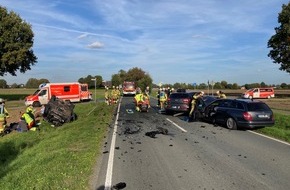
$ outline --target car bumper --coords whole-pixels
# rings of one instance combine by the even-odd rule
[[[29,106],[33,104],[34,101],[25,101],[25,106]]]
[[[170,106],[166,106],[165,109],[166,111],[175,112],[189,112],[190,111],[189,107],[178,105],[168,105]]]
[[[265,127],[269,127],[274,125],[275,123],[275,121],[261,121],[257,122],[239,122],[237,123],[239,127],[251,129]]]
[[[123,90],[123,94],[126,95],[135,95],[136,93],[136,91],[128,92],[124,92]]]

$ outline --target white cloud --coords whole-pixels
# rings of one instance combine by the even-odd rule
[[[91,44],[90,44],[86,47],[93,49],[98,49],[104,47],[104,43],[103,45],[102,43],[97,41],[98,42],[95,42]]]

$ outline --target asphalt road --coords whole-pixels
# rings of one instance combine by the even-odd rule
[[[290,188],[290,145],[286,144],[269,139],[250,132],[241,130],[235,131],[231,131],[221,127],[214,127],[213,125],[201,122],[192,122],[188,123],[183,120],[183,116],[175,117],[158,113],[158,108],[154,106],[146,113],[135,112],[132,97],[124,97],[121,102],[116,118],[115,125],[110,128],[107,139],[104,145],[102,156],[98,163],[98,169],[96,172],[93,188],[98,190],[121,189],[123,185],[127,187],[122,189],[134,190],[163,190],[228,189],[256,189],[285,190]],[[157,131],[158,126],[168,130],[168,134],[156,134],[155,139],[145,135],[148,132]],[[156,105],[156,101],[151,99],[152,105]],[[128,113],[129,109],[133,110],[133,113]]]

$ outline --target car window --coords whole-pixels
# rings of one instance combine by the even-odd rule
[[[243,110],[244,108],[243,104],[239,102],[237,102],[237,107],[235,108]]]
[[[233,107],[232,101],[226,100],[222,102],[219,106],[220,107],[225,107],[229,108]]]
[[[248,103],[247,105],[248,111],[267,111],[271,109],[264,103]]]
[[[187,94],[183,93],[173,93],[175,94],[171,94],[170,97],[171,98],[187,98],[191,97]]]
[[[212,101],[211,106],[220,106],[223,102],[223,100],[217,100],[213,102]]]

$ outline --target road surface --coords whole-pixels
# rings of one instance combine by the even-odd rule
[[[201,122],[184,122],[183,116],[175,117],[158,113],[158,107],[156,107],[156,101],[152,99],[152,106],[148,113],[140,113],[135,111],[132,97],[123,97],[116,116],[116,121],[109,131],[108,138],[104,145],[102,157],[98,163],[98,169],[93,189],[102,190],[116,189],[137,190],[178,190],[213,189],[217,190],[222,189],[228,189],[232,190],[236,189],[279,190],[290,189],[290,148],[289,144],[279,142],[244,130],[231,131],[221,127],[214,127],[213,125]],[[156,134],[155,138],[145,135],[148,132],[158,131],[157,128],[167,129],[169,134]],[[133,113],[129,112],[133,109]]]

